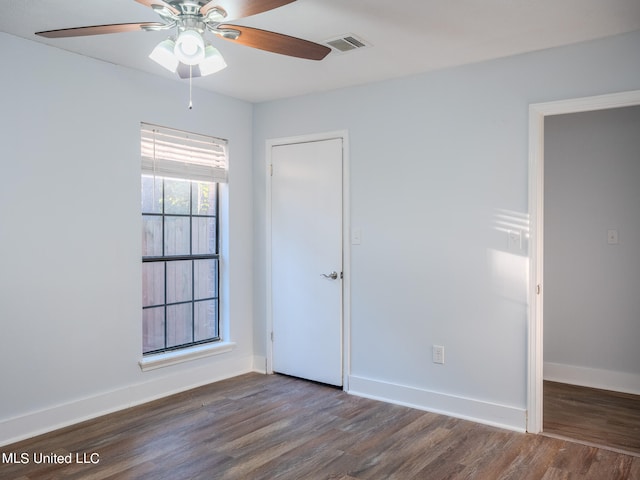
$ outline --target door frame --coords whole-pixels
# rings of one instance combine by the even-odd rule
[[[266,236],[265,240],[266,260],[266,374],[273,374],[273,344],[272,340],[273,326],[272,283],[272,242],[272,207],[271,203],[272,179],[270,172],[272,161],[272,148],[278,146],[338,139],[342,139],[342,268],[343,272],[341,302],[342,348],[342,364],[343,390],[348,391],[350,368],[350,281],[351,277],[350,272],[351,255],[350,244],[350,214],[349,147],[347,130],[319,133],[271,139],[266,140],[265,170],[266,174]]]
[[[529,105],[529,209],[530,231],[529,276],[528,300],[529,306],[528,348],[527,411],[527,431],[531,433],[541,433],[543,429],[543,319],[544,281],[543,273],[544,253],[544,122],[547,116],[591,111],[640,105],[640,90],[631,91],[533,104]]]

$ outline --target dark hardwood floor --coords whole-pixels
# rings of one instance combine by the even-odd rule
[[[313,479],[355,480],[360,479],[489,479],[596,479],[640,479],[640,458],[544,436],[517,433],[435,414],[349,395],[335,388],[277,375],[247,374],[79,424],[12,445],[1,447],[0,479],[120,479],[187,480],[208,479]],[[59,459],[63,464],[35,463],[44,458]],[[24,464],[7,462],[10,458],[30,460]]]
[[[544,432],[593,444],[600,445],[640,455],[640,396],[546,381],[543,387],[543,428]]]

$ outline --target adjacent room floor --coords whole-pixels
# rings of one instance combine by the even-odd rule
[[[543,429],[546,434],[575,439],[588,444],[606,447],[640,456],[640,396],[546,381],[544,385],[543,411]]]

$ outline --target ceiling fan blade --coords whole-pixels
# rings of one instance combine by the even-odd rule
[[[215,7],[219,7],[227,13],[225,20],[231,20],[246,17],[268,11],[294,2],[296,0],[212,0],[201,7],[200,12],[202,15],[206,15],[208,11]]]
[[[191,66],[192,70],[190,73],[190,66],[183,63],[180,63],[176,71],[180,78],[182,79],[197,78],[201,76],[201,73],[198,65]]]
[[[173,13],[177,15],[181,13],[180,11],[171,5],[166,2],[162,0],[134,0],[139,3],[151,8],[153,4],[154,5],[159,5],[164,7],[171,11]]]
[[[70,28],[46,31],[36,32],[37,35],[49,38],[58,38],[96,35],[136,31],[143,30],[143,27],[163,27],[165,24],[153,22],[145,22],[143,23],[137,23],[115,24],[101,25]]]
[[[329,47],[302,39],[278,33],[244,26],[230,25],[221,25],[216,28],[223,31],[227,29],[241,32],[237,39],[222,37],[226,40],[241,44],[247,46],[271,52],[301,58],[313,60],[322,60],[331,50]]]

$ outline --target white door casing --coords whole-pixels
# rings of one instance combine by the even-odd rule
[[[541,433],[543,425],[543,323],[544,277],[543,271],[544,237],[544,120],[546,116],[599,110],[640,105],[640,90],[535,104],[529,105],[529,210],[531,230],[530,245],[529,292],[528,370],[527,415],[527,431],[531,433]]]

